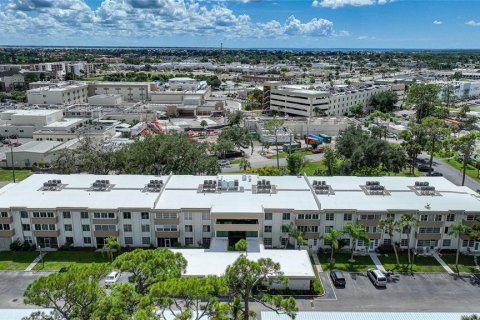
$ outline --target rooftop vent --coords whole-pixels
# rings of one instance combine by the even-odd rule
[[[327,186],[326,181],[322,181],[314,180],[312,184],[312,186],[316,194],[329,194],[331,193],[331,189],[330,185],[328,185]]]
[[[437,194],[434,186],[430,186],[428,181],[416,181],[414,187],[415,192],[416,190],[417,195],[426,196],[432,196]]]
[[[57,180],[55,179],[53,180],[48,180],[47,182],[43,183],[42,191],[60,191],[63,187],[61,180]]]
[[[163,180],[150,180],[150,182],[145,186],[144,191],[145,192],[160,192],[163,186]]]
[[[387,192],[385,187],[381,185],[379,181],[366,181],[365,188],[366,193],[369,195],[388,195],[388,192]]]
[[[215,180],[204,180],[202,187],[202,192],[216,192],[217,188],[217,181]]]
[[[92,185],[90,189],[92,191],[108,191],[114,186],[110,184],[110,180],[96,180]]]
[[[256,189],[256,193],[271,193],[272,191],[272,186],[270,181],[268,180],[263,179],[257,181]]]

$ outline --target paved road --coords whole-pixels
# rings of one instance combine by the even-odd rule
[[[274,159],[260,160],[261,161],[255,160],[249,160],[252,168],[261,168],[267,166],[277,167],[277,161],[274,157]],[[222,168],[222,173],[226,173],[237,172],[241,170],[238,164],[232,164],[232,165]],[[313,162],[319,161],[323,159],[323,154],[313,154],[311,155],[306,155],[305,158]],[[286,158],[280,158],[279,161],[280,166],[286,166],[287,164]]]
[[[434,157],[433,167],[435,171],[442,173],[444,177],[453,183],[460,186],[462,181],[462,172],[454,168],[440,159]],[[473,179],[466,175],[465,180],[465,186],[466,186],[475,191],[480,189],[480,184]],[[429,161],[429,157],[425,152],[418,158]]]

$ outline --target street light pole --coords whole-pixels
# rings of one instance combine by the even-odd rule
[[[11,141],[10,142],[11,159],[12,173],[13,181],[15,184],[16,180],[15,173],[14,162],[13,145]]]

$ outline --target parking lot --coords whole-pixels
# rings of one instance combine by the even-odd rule
[[[325,295],[317,298],[307,297],[296,297],[298,306],[301,311],[379,311],[402,312],[411,311],[426,312],[430,311],[441,312],[480,312],[480,286],[474,283],[470,277],[458,277],[442,273],[417,274],[413,277],[408,275],[394,275],[386,289],[376,289],[364,273],[345,273],[346,281],[346,288],[333,288],[326,272],[320,274],[325,287]],[[41,276],[50,274],[46,272],[0,271],[0,308],[25,308],[32,307],[23,304],[23,292],[31,281]],[[256,303],[252,303],[252,309],[257,312],[268,309]],[[126,282],[128,277],[123,274],[119,282]]]

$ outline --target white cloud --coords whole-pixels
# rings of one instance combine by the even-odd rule
[[[358,35],[357,40],[373,40],[376,38],[372,36],[361,35],[363,36],[359,36]]]
[[[438,25],[442,25],[443,23],[444,22],[439,20],[435,20],[434,19],[433,24]]]
[[[376,4],[381,5],[393,2],[393,0],[315,0],[311,3],[313,7],[323,7],[335,9],[347,6],[365,6],[374,5]]]
[[[335,32],[333,22],[322,18],[315,18],[304,22],[292,15],[282,23],[275,20],[265,22],[259,21],[252,21],[250,16],[245,14],[237,14],[230,9],[225,1],[211,2],[196,0],[103,0],[98,8],[93,9],[83,0],[10,0],[8,4],[0,7],[0,39],[17,39],[42,41],[51,38],[57,41],[63,39],[87,39],[108,40],[117,39],[123,42],[127,39],[134,41],[141,39],[158,39],[165,36],[170,37],[179,36],[210,37],[246,39],[255,38],[287,38],[300,36],[313,38],[346,35],[348,31]],[[237,0],[245,2],[260,1],[258,0]]]
[[[469,26],[473,26],[477,27],[475,26],[480,26],[480,22],[474,21],[475,20],[471,20],[465,23],[465,24]]]

